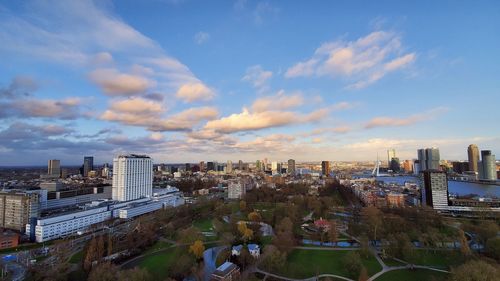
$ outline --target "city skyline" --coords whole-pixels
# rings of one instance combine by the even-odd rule
[[[297,2],[261,1],[229,1],[210,3],[187,1],[151,1],[140,3],[129,1],[36,1],[0,3],[0,120],[0,165],[46,165],[49,159],[60,159],[62,165],[81,165],[82,156],[92,155],[96,164],[110,162],[117,155],[125,153],[149,154],[158,163],[180,163],[230,159],[248,162],[266,158],[282,161],[292,158],[298,161],[374,161],[394,148],[400,161],[417,158],[417,148],[438,147],[442,159],[468,160],[467,148],[471,143],[498,156],[500,149],[500,130],[491,114],[500,102],[498,78],[500,67],[494,59],[500,46],[500,27],[496,22],[500,5],[492,0],[479,3],[431,2],[415,4],[388,2],[381,4],[365,3],[366,9],[356,14],[357,3],[316,3],[312,5],[301,5]]]

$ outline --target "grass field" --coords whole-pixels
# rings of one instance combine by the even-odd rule
[[[407,264],[403,263],[402,263],[391,258],[385,258],[387,259],[383,259],[384,263],[388,266],[403,266]]]
[[[396,270],[388,272],[379,277],[374,281],[395,281],[399,280],[410,281],[420,281],[424,280],[429,281],[444,281],[449,275],[446,273],[423,269],[408,270],[404,270]]]
[[[139,260],[135,265],[136,266],[147,269],[153,278],[153,280],[166,280],[168,276],[168,271],[175,261],[178,256],[178,249],[171,248],[173,249],[166,250],[159,253],[149,255]],[[129,267],[133,268],[134,264]]]
[[[199,230],[204,232],[207,231],[212,231],[213,226],[212,224],[212,220],[210,219],[200,219],[202,220],[197,220],[193,222],[193,226],[194,226],[199,229]]]
[[[416,260],[416,264],[420,265],[424,265],[433,266],[441,268],[447,268],[450,266],[454,266],[463,263],[463,258],[458,251],[442,250],[435,251],[418,250],[418,256]]]
[[[69,260],[69,263],[76,264],[80,263],[83,259],[84,252],[85,251],[81,250],[72,255]]]
[[[286,267],[279,272],[276,273],[283,276],[294,278],[307,278],[312,277],[318,274],[329,273],[348,277],[348,273],[343,265],[343,258],[350,252],[346,250],[335,251],[323,250],[311,250],[295,249],[289,254]],[[382,269],[375,258],[376,257],[370,256],[370,258],[361,260],[367,269],[369,276],[374,274]]]
[[[145,250],[144,254],[147,254],[172,246],[172,244],[164,241],[159,240],[161,241],[158,241],[146,251]]]

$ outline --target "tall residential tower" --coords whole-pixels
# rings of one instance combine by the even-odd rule
[[[153,162],[150,157],[143,155],[135,155],[125,155],[119,156],[113,160],[113,175],[112,198],[113,200],[122,201],[128,201],[138,199],[144,197],[150,197],[152,194],[153,170]]]
[[[470,144],[468,147],[468,154],[469,170],[478,173],[479,171],[478,167],[479,157],[479,151],[478,146],[474,144]]]

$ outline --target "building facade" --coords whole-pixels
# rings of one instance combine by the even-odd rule
[[[322,175],[328,177],[330,173],[330,162],[328,161],[322,161],[321,165],[322,169]]]
[[[497,176],[496,165],[495,157],[490,150],[482,150],[481,153],[481,160],[478,164],[479,172],[479,178],[482,180],[492,181],[496,181],[497,180]]]
[[[288,162],[288,171],[287,169],[288,174],[294,176],[296,173],[296,167],[295,160],[293,159],[289,159]]]
[[[30,191],[13,190],[9,191],[0,191],[0,227],[8,229],[12,229],[20,232],[24,232],[25,226],[31,219],[36,218],[40,215],[41,208],[40,206],[43,199],[42,193],[47,193],[47,191]]]
[[[395,158],[396,158],[396,150],[394,149],[388,149],[387,152],[388,159],[387,164],[388,162],[388,167],[390,167],[392,159]]]
[[[142,155],[124,155],[118,157],[113,160],[113,179],[112,196],[113,200],[122,201],[128,201],[138,199],[144,197],[150,197],[152,194],[153,170],[153,162],[150,157]]]
[[[86,156],[85,158],[84,156],[83,171],[83,176],[88,178],[89,172],[94,170],[94,164],[93,166],[94,158],[91,156]]]
[[[422,173],[421,179],[421,185],[422,205],[430,207],[434,209],[440,210],[444,210],[448,209],[448,184],[447,177],[446,173],[441,171],[435,170],[427,170]]]
[[[472,144],[468,146],[468,151],[467,149],[468,155],[469,171],[472,171],[478,173],[479,171],[478,165],[479,159],[479,150],[477,145],[473,144]]]
[[[48,175],[54,177],[59,177],[61,173],[60,162],[60,160],[53,159],[48,161]]]
[[[440,168],[439,161],[440,163],[440,156],[439,149],[437,148],[427,148],[423,149],[420,149],[417,151],[420,168],[419,171],[422,172],[426,170],[439,170]]]
[[[239,182],[235,181],[230,181],[228,187],[228,199],[241,199],[246,193],[246,187],[244,183]]]

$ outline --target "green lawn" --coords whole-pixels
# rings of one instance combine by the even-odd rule
[[[449,275],[446,273],[423,269],[419,269],[411,270],[403,269],[405,270],[396,270],[388,272],[379,277],[374,281],[397,281],[401,280],[408,281],[420,281],[424,280],[429,281],[444,281]]]
[[[69,262],[73,264],[77,264],[81,262],[83,259],[84,251],[82,250],[80,251],[79,251],[72,255],[70,259],[69,258]]]
[[[273,239],[273,236],[262,236],[261,238],[262,248],[266,245],[271,244]]]
[[[384,263],[388,266],[402,266],[407,265],[391,258],[385,258],[387,259],[383,259]]]
[[[159,240],[152,246],[147,250],[143,253],[146,254],[147,254],[172,246],[172,244],[164,241]]]
[[[139,260],[133,265],[127,265],[127,268],[132,268],[136,266],[147,269],[153,277],[153,280],[166,280],[168,276],[168,270],[173,264],[178,256],[178,248],[173,248],[160,252],[161,253],[152,254],[143,258]]]
[[[201,219],[193,222],[193,226],[194,226],[199,229],[199,230],[203,232],[208,231],[212,231],[213,229],[212,220],[210,219]]]
[[[350,251],[344,250],[335,251],[325,250],[311,250],[295,249],[289,254],[286,266],[279,272],[277,274],[288,277],[295,278],[307,278],[312,277],[318,274],[329,273],[344,276],[349,276],[343,265],[342,260]],[[361,260],[371,276],[382,269],[375,258],[376,257],[370,256],[370,258]]]
[[[418,256],[416,260],[416,264],[420,265],[424,265],[433,266],[441,268],[448,268],[449,266],[453,266],[461,264],[464,260],[459,251],[449,250],[439,250],[435,251],[418,250]]]

